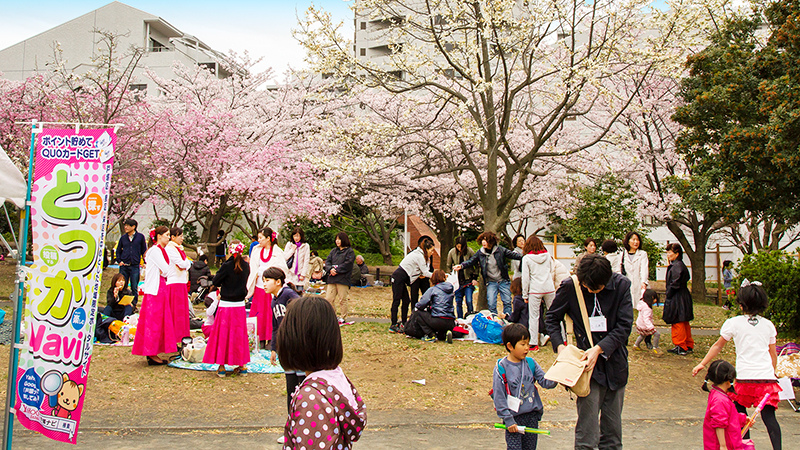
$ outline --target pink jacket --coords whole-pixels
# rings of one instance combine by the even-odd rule
[[[655,330],[653,319],[653,311],[643,300],[639,300],[637,306],[637,310],[640,312],[636,321],[636,325],[637,329],[645,331]]]

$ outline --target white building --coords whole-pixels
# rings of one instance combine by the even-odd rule
[[[89,70],[98,51],[98,35],[95,30],[109,31],[120,36],[117,52],[127,52],[131,45],[145,50],[144,56],[134,74],[135,80],[129,88],[139,90],[149,89],[151,96],[156,92],[151,81],[144,76],[144,71],[148,68],[161,78],[171,79],[173,63],[177,61],[188,67],[199,65],[209,68],[221,78],[228,75],[219,63],[225,59],[223,55],[209,47],[197,38],[179,30],[162,18],[116,1],[18,43],[0,51],[0,73],[8,80],[23,80],[37,72],[47,70],[47,64],[53,62],[56,46],[60,47],[63,60],[68,69],[77,72]]]

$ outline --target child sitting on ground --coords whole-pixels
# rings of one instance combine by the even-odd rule
[[[499,312],[497,316],[502,319],[508,320],[509,322],[523,324],[527,329],[529,320],[528,315],[528,301],[523,299],[522,294],[522,278],[515,278],[510,285],[510,291],[514,297],[513,300],[512,313],[507,315],[501,312]]]
[[[527,357],[529,349],[530,335],[528,328],[520,324],[512,323],[504,328],[502,334],[502,342],[509,354],[497,362],[493,375],[493,398],[496,411],[507,427],[505,436],[508,449],[535,450],[537,445],[537,434],[526,433],[522,427],[537,428],[543,412],[543,405],[534,382],[538,382],[543,388],[550,389],[556,387],[557,383],[544,378],[545,372],[532,358]]]
[[[655,329],[653,321],[653,304],[658,302],[658,295],[653,289],[648,289],[643,292],[642,297],[637,304],[637,309],[639,313],[636,323],[636,328],[639,335],[634,345],[634,349],[645,350],[641,345],[644,341],[647,350],[653,349],[657,354],[660,352],[658,344],[659,344],[660,333]]]
[[[703,425],[703,441],[704,449],[720,449],[723,445],[726,450],[745,450],[754,448],[752,441],[748,439],[743,441],[741,431],[746,421],[746,415],[738,412],[736,407],[728,394],[736,377],[736,370],[731,364],[723,360],[717,360],[710,364],[702,390],[709,392],[707,407]],[[709,389],[709,381],[712,385]]]

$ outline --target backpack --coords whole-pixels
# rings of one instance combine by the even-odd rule
[[[505,386],[507,394],[509,392],[509,387],[506,377],[506,371],[504,367],[499,363],[504,358],[499,358],[496,364],[498,373],[501,377]],[[535,366],[534,361],[531,357],[526,357],[525,359],[530,369],[532,374],[535,374]],[[493,398],[493,389],[490,389],[489,396]]]

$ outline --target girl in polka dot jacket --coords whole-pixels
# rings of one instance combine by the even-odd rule
[[[278,358],[285,369],[302,371],[308,374],[302,384],[295,390],[284,431],[284,450],[338,449],[352,449],[352,443],[358,440],[366,425],[366,412],[363,400],[339,366],[343,356],[343,348],[340,330],[336,314],[330,303],[321,297],[307,296],[291,302],[276,337]]]

